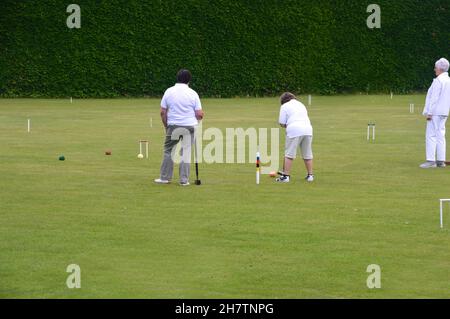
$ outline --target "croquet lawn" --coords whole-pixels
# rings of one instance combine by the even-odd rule
[[[0,99],[0,298],[450,298],[450,206],[446,207],[443,231],[439,226],[439,198],[450,198],[450,169],[421,170],[418,166],[424,159],[425,120],[420,114],[425,96],[356,96],[314,97],[309,112],[314,127],[315,183],[306,185],[304,166],[298,159],[294,164],[293,183],[278,186],[269,176],[263,176],[260,186],[255,185],[255,166],[253,162],[245,164],[200,164],[201,186],[156,185],[152,182],[158,175],[162,154],[163,130],[159,118],[159,99],[70,100],[66,99]],[[203,128],[276,128],[279,106],[277,98],[243,99],[203,99],[203,105],[206,112]],[[81,289],[68,289],[66,267],[74,263],[81,267]],[[373,263],[381,267],[381,289],[368,289],[366,268]],[[150,140],[150,159],[137,159],[139,138]],[[377,130],[376,142],[366,140],[367,121],[375,121]],[[280,130],[280,158],[283,151],[284,133]],[[416,104],[416,114],[409,114],[410,102]],[[31,119],[31,132],[27,133],[27,119]],[[104,156],[107,149],[112,149],[112,156]],[[66,161],[57,160],[63,154]]]

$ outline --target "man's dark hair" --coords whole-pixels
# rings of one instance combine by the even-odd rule
[[[178,71],[177,76],[177,83],[182,83],[187,84],[191,81],[192,77],[192,76],[189,70],[185,69],[182,69]]]
[[[286,92],[282,94],[280,99],[281,105],[282,105],[289,102],[290,101],[297,98],[296,97],[294,94],[293,94],[289,92]]]

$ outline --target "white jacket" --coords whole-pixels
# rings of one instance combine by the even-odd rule
[[[449,116],[450,106],[450,78],[448,72],[444,72],[436,78],[434,80],[427,94],[425,107],[423,113],[426,116],[431,115],[436,116],[440,115],[445,116]]]

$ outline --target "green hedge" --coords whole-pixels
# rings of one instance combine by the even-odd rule
[[[174,83],[176,71],[183,66],[191,69],[194,76],[192,86],[203,96],[248,96],[275,95],[285,90],[323,94],[355,92],[405,92],[423,90],[429,85],[433,76],[433,63],[442,56],[450,56],[450,4],[448,0],[312,0],[308,1],[244,0],[158,0],[154,1],[84,0],[63,1],[59,0],[2,0],[0,18],[0,96],[64,97],[160,96],[166,88]],[[380,4],[382,11],[382,29],[371,30],[366,27],[366,7],[372,3]],[[82,29],[67,29],[66,24],[66,8],[71,2],[81,5],[82,17]]]

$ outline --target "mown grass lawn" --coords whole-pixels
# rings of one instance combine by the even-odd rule
[[[439,198],[450,198],[450,169],[421,170],[417,167],[424,159],[424,119],[419,113],[425,96],[360,96],[315,97],[309,110],[315,133],[314,144],[316,182],[310,185],[303,181],[305,172],[301,161],[295,163],[292,184],[279,185],[265,175],[260,186],[255,185],[254,161],[246,164],[200,164],[202,186],[155,185],[151,182],[158,175],[162,152],[163,131],[159,119],[159,99],[76,100],[0,99],[0,297],[17,298],[448,298],[450,294],[450,206],[446,211],[446,229],[439,229]],[[202,128],[268,128],[277,127],[278,100],[273,98],[250,99],[203,99],[206,118]],[[368,290],[366,267],[371,264],[380,264],[382,272],[382,289]],[[66,267],[74,263],[81,266],[81,289],[68,289]],[[150,159],[137,160],[138,139],[150,139]],[[376,121],[377,137],[376,142],[366,142],[367,121]],[[409,114],[409,102],[416,103],[416,114]],[[280,158],[283,150],[284,136],[280,130]],[[32,122],[32,133],[27,133],[27,118]],[[112,156],[104,156],[105,149],[112,149]],[[58,161],[58,155],[65,155],[66,161]]]

